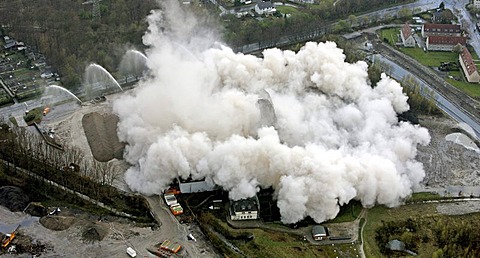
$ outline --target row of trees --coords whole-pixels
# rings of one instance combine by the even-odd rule
[[[382,226],[377,229],[375,238],[378,246],[381,252],[389,257],[396,256],[401,256],[405,253],[397,253],[387,249],[387,244],[390,240],[395,239],[402,241],[405,245],[405,249],[417,252],[420,250],[421,245],[426,245],[433,246],[435,251],[429,255],[436,258],[445,257],[480,257],[480,236],[478,216],[467,215],[454,217],[440,216],[418,219],[409,219],[397,221],[384,222]],[[429,254],[424,253],[419,254],[427,258]],[[432,248],[422,248],[422,250],[432,250]]]
[[[318,28],[327,27],[335,32],[349,30],[354,26],[359,27],[385,19],[387,17],[374,16],[364,16],[361,18],[356,17],[354,13],[369,11],[375,8],[379,8],[383,6],[407,2],[407,0],[390,0],[386,1],[374,0],[370,1],[366,0],[345,0],[331,1],[321,1],[317,4],[309,5],[305,5],[306,9],[299,9],[300,12],[292,14],[289,18],[285,17],[277,19],[276,18],[259,20],[247,18],[239,19],[232,15],[227,15],[223,17],[225,31],[224,33],[226,42],[233,46],[237,47],[252,43],[277,39],[282,36],[287,36],[318,29]],[[335,27],[329,28],[330,24],[334,21],[342,18]],[[411,9],[406,9],[411,14]]]
[[[29,171],[47,180],[51,181],[88,196],[93,199],[100,201],[116,209],[138,217],[140,221],[148,222],[152,221],[146,201],[142,196],[128,194],[117,189],[111,186],[121,175],[121,171],[111,163],[98,162],[91,157],[86,157],[80,149],[64,145],[63,150],[54,147],[46,143],[39,134],[34,134],[24,128],[10,128],[5,124],[0,121],[0,160],[4,160],[9,162],[6,171],[11,174],[17,174],[17,168],[21,168]],[[45,182],[38,181],[40,185],[45,184]],[[34,178],[27,178],[24,180],[34,180]],[[70,198],[77,198],[73,194]]]

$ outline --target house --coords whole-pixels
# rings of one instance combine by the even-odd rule
[[[255,12],[260,15],[264,15],[263,14],[267,15],[272,14],[276,12],[276,10],[272,2],[270,1],[263,1],[259,0],[255,6]]]
[[[426,42],[426,46],[427,50],[432,51],[452,51],[456,45],[461,44],[459,45],[466,46],[466,37],[446,36],[428,36]]]
[[[177,178],[177,179],[179,183],[180,192],[183,193],[193,193],[200,192],[213,191],[216,189],[216,185],[212,182],[204,179],[200,180],[195,180],[189,179],[185,180]]]
[[[480,0],[473,0],[473,6],[476,8],[480,8]]]
[[[257,196],[249,198],[236,201],[232,201],[230,204],[230,219],[233,220],[252,220],[259,219],[260,217],[260,212],[259,201]]]
[[[468,82],[475,83],[479,83],[480,81],[480,75],[478,71],[477,67],[473,60],[472,56],[468,49],[465,46],[462,51],[463,52],[459,54],[459,62],[461,66],[466,78]]]
[[[328,236],[326,227],[325,227],[321,225],[314,225],[312,228],[312,236],[314,240],[318,241],[322,240],[327,239],[327,235]]]
[[[427,23],[422,25],[422,37],[427,38],[425,37],[432,36],[453,36],[457,37],[461,36],[462,31],[460,25],[456,24],[439,24]]]
[[[405,23],[400,31],[402,42],[402,43],[404,46],[405,47],[415,47],[416,42],[413,36],[412,30],[409,24],[407,23]]]

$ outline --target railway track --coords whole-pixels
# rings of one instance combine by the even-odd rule
[[[446,81],[429,68],[424,66],[414,59],[399,52],[381,42],[376,42],[375,46],[374,46],[377,51],[388,58],[395,61],[398,64],[411,71],[411,73],[420,78],[428,84],[440,95],[451,102],[455,106],[462,111],[470,118],[477,123],[480,124],[480,111],[478,108],[480,103],[455,87]]]

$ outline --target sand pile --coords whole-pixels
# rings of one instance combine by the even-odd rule
[[[123,159],[123,152],[125,144],[120,142],[117,135],[117,124],[119,120],[117,116],[113,114],[102,114],[95,112],[83,115],[82,123],[89,146],[95,159],[102,162],[106,162],[115,158],[118,159]]]

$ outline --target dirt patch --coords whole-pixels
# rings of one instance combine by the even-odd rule
[[[39,256],[44,252],[49,250],[53,250],[53,247],[51,245],[42,243],[41,241],[36,241],[34,240],[29,236],[19,233],[12,242],[10,246],[15,246],[12,250],[11,248],[9,253],[18,254],[24,254],[28,253],[32,255]]]
[[[93,223],[89,223],[83,228],[82,233],[82,237],[83,241],[88,243],[92,243],[96,241],[101,241],[108,233],[108,229],[107,229],[103,226],[99,224]]]
[[[115,158],[118,159],[123,159],[123,152],[125,144],[120,142],[117,135],[117,126],[119,119],[115,114],[102,114],[95,112],[83,115],[82,123],[87,140],[93,155],[96,160],[103,162],[109,161]]]
[[[420,124],[428,129],[431,136],[431,141],[429,145],[425,146],[419,146],[418,151],[417,160],[423,163],[426,174],[423,183],[428,186],[468,185],[480,185],[480,161],[478,153],[461,145],[445,139],[446,136],[454,131],[459,127],[457,123],[449,118],[427,117],[420,118]]]
[[[62,231],[67,229],[71,227],[70,226],[76,222],[76,220],[74,217],[56,216],[45,216],[39,219],[40,223],[46,228],[56,231]]]
[[[29,198],[20,188],[12,186],[4,186],[0,187],[0,205],[1,205],[5,207],[14,212],[21,211],[27,206],[29,202]]]

